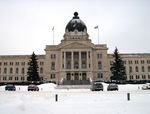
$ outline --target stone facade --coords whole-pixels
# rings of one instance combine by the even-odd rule
[[[133,53],[131,54],[120,54],[124,62],[125,67],[127,76],[127,80],[150,80],[150,54],[148,53]],[[113,60],[112,54],[108,54],[108,57],[110,61],[110,62],[109,66],[111,64],[111,60],[112,62]]]
[[[113,60],[112,54],[108,54],[107,51],[108,49],[106,44],[99,44],[97,45],[92,43],[87,32],[87,30],[86,25],[82,22],[78,16],[77,11],[74,15],[73,19],[67,24],[65,31],[64,38],[62,39],[60,44],[56,45],[47,45],[45,49],[45,55],[37,55],[39,68],[39,74],[42,80],[47,81],[54,81],[58,84],[89,84],[91,80],[110,80],[111,73],[110,70],[110,65]],[[27,74],[28,64],[30,57],[29,55],[16,55],[14,56],[0,56],[0,82],[20,82],[27,81]],[[121,54],[121,56],[124,62],[126,68],[127,80],[150,80],[150,54]]]
[[[29,55],[16,55],[12,56],[8,55],[10,56],[0,56],[0,82],[22,82],[27,80],[27,74],[28,64],[30,57]],[[44,78],[44,67],[45,55],[38,55],[37,58],[38,58],[39,74],[42,79]]]

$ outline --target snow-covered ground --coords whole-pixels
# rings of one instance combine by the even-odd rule
[[[0,86],[0,114],[150,114],[150,90],[141,90],[141,85],[119,85],[119,91],[106,91],[107,85],[108,84],[103,83],[104,87],[104,91],[99,91],[93,92],[88,89],[55,89],[56,85],[52,84],[47,84],[39,85],[40,91],[38,92],[28,92],[27,90],[27,86],[16,86],[17,90],[18,91],[5,91],[5,86]],[[131,99],[130,101],[127,101],[127,93],[130,93]],[[55,98],[56,93],[58,96],[58,100],[56,103]]]

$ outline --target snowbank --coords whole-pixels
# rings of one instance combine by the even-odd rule
[[[90,114],[150,114],[150,108],[149,110],[150,102],[150,91],[148,90],[142,90],[138,88],[142,86],[143,85],[119,85],[119,91],[106,91],[108,84],[103,83],[105,90],[103,91],[95,91],[93,92],[88,89],[72,89],[68,90],[64,89],[55,89],[56,85],[55,84],[47,83],[49,84],[45,84],[39,85],[40,90],[39,92],[35,91],[27,91],[27,86],[17,86],[17,91],[4,91],[5,86],[1,86],[0,89],[0,114],[43,114],[41,113],[48,114],[85,114],[83,113]],[[127,93],[130,92],[131,94],[131,100],[127,102]],[[55,95],[58,94],[58,102],[55,101]],[[20,87],[20,92],[19,90]]]

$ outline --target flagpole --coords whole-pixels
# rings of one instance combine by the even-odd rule
[[[54,39],[55,35],[54,31],[54,27],[52,28],[53,32],[53,46],[54,44]]]
[[[98,29],[98,45],[99,43],[99,27],[97,26],[95,26],[94,29]]]
[[[99,26],[98,28],[98,45],[99,43]]]

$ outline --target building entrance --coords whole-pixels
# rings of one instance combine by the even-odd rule
[[[78,73],[75,73],[74,78],[74,80],[79,80],[79,76]]]
[[[69,73],[67,73],[66,80],[71,80],[71,74]]]

